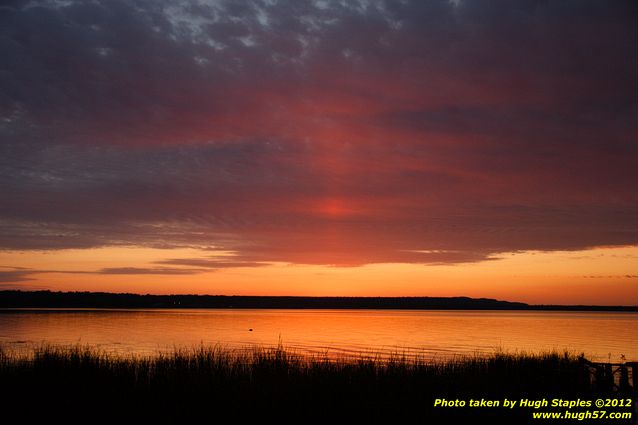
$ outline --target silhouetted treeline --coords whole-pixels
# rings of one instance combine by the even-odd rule
[[[638,311],[638,306],[629,307],[615,306],[534,306],[518,302],[512,302],[483,298],[476,299],[467,297],[306,297],[284,296],[234,296],[212,295],[155,295],[123,294],[96,292],[9,291],[0,291],[0,307],[5,308],[253,308],[276,309],[448,309],[481,310],[586,310],[609,311]]]

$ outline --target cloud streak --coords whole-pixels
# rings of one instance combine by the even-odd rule
[[[178,268],[156,267],[147,268],[141,267],[115,267],[111,268],[104,268],[92,273],[106,275],[188,275],[202,273],[202,269],[188,269]]]
[[[28,276],[34,272],[30,270],[22,268],[0,267],[0,284],[4,286],[4,284],[10,283],[14,283],[32,280],[34,280]],[[11,270],[1,270],[7,268]]]

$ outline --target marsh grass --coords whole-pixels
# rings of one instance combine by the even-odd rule
[[[545,398],[557,397],[566,398],[588,397],[593,393],[588,376],[575,354],[554,352],[535,354],[497,352],[487,356],[466,356],[437,361],[404,355],[353,357],[337,359],[321,356],[303,355],[282,347],[245,350],[228,350],[218,346],[208,347],[180,348],[150,356],[112,354],[86,346],[67,347],[42,345],[27,353],[16,353],[0,346],[0,384],[6,393],[3,399],[9,409],[16,409],[24,416],[37,416],[43,412],[87,419],[92,422],[101,419],[115,420],[126,416],[128,420],[183,423],[205,419],[234,418],[240,422],[251,419],[270,418],[280,423],[399,423],[416,418],[433,418],[448,423],[464,423],[470,413],[466,410],[433,409],[434,398],[460,399]],[[529,412],[475,411],[471,414],[483,415],[493,423],[523,423]]]

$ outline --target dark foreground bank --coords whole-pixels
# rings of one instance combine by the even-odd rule
[[[142,358],[114,357],[89,348],[42,347],[27,356],[0,351],[0,379],[3,395],[3,415],[11,418],[14,414],[25,423],[40,420],[62,420],[66,423],[244,423],[248,422],[275,423],[475,423],[478,418],[487,423],[548,423],[554,420],[531,419],[534,412],[564,412],[568,407],[503,407],[505,397],[511,401],[561,400],[630,399],[636,401],[631,393],[623,394],[596,387],[579,357],[567,354],[518,355],[496,354],[487,358],[463,358],[443,363],[428,363],[399,357],[392,359],[354,359],[334,362],[327,359],[298,357],[283,349],[257,350],[247,353],[202,348]],[[471,400],[487,402],[499,401],[498,406],[470,407]],[[594,423],[632,423],[630,419],[609,421],[598,420]],[[633,412],[633,407],[622,408],[615,406],[613,412]],[[596,410],[577,407],[570,410],[575,413]]]
[[[425,310],[531,310],[590,311],[638,311],[638,306],[539,305],[529,305],[524,303],[482,298],[456,297],[315,297],[293,296],[236,296],[214,295],[151,295],[93,292],[63,292],[6,290],[0,292],[0,308],[137,308],[208,308],[212,309],[227,308],[272,309],[402,309]]]

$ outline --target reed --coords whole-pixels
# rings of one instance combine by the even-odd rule
[[[493,423],[524,423],[530,412],[434,409],[435,398],[457,399],[548,398],[555,397],[568,398],[589,397],[593,395],[588,374],[575,354],[554,352],[536,354],[496,352],[487,356],[466,356],[436,361],[406,355],[354,357],[335,359],[324,356],[301,355],[283,347],[246,350],[229,350],[219,346],[183,348],[150,356],[110,354],[88,346],[65,347],[42,345],[27,353],[16,353],[0,346],[0,381],[5,393],[5,414],[13,410],[25,416],[72,414],[90,421],[92,417],[176,423],[206,419],[234,418],[238,421],[266,418],[288,423],[342,423],[347,420],[356,423],[398,423],[416,418],[427,418],[448,423],[462,423],[473,415],[482,415]]]

